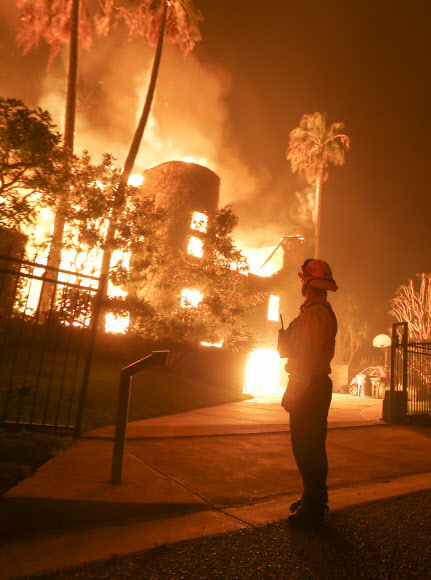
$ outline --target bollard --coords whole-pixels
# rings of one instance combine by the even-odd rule
[[[123,458],[130,396],[131,380],[134,375],[148,367],[156,365],[166,365],[168,355],[170,351],[153,351],[151,354],[122,369],[119,390],[116,425],[115,431],[113,455],[111,474],[111,483],[117,484],[121,482]]]

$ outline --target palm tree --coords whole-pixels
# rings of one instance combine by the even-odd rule
[[[76,97],[78,62],[78,51],[79,37],[84,48],[90,48],[92,41],[89,24],[87,5],[88,0],[61,0],[54,4],[48,0],[17,0],[17,6],[20,11],[19,22],[17,28],[17,43],[23,47],[24,53],[37,46],[41,37],[45,39],[51,47],[49,61],[49,65],[54,60],[63,44],[69,42],[69,61],[65,115],[64,138],[63,145],[65,149],[73,153],[74,145],[76,106]],[[66,218],[67,194],[59,195],[54,221],[54,225],[47,265],[59,268],[61,258],[61,248]]]
[[[292,172],[297,172],[305,176],[307,182],[315,186],[316,221],[315,228],[315,258],[319,258],[320,250],[320,243],[322,196],[322,186],[329,176],[328,165],[342,166],[345,161],[345,153],[350,147],[350,138],[340,131],[345,128],[343,123],[333,123],[328,129],[326,113],[316,113],[303,115],[298,127],[291,131],[289,145],[286,156],[291,163]]]
[[[141,117],[126,160],[118,193],[121,196],[125,189],[135,161],[151,109],[158,73],[164,41],[177,44],[184,53],[188,53],[201,38],[197,22],[202,18],[200,11],[195,11],[192,0],[99,0],[101,12],[95,16],[95,27],[98,35],[105,35],[121,20],[125,22],[131,38],[141,37],[145,43],[156,47],[154,62],[146,99]],[[76,104],[76,92],[78,61],[78,41],[80,36],[83,48],[91,48],[92,42],[88,9],[88,0],[60,0],[54,4],[49,0],[17,0],[17,5],[20,11],[20,19],[17,29],[17,40],[26,52],[37,45],[42,36],[51,46],[50,64],[58,53],[62,44],[69,42],[70,46],[65,121],[64,147],[73,153]],[[65,193],[59,198],[55,218],[48,259],[48,266],[58,267],[61,260],[61,248],[66,218],[67,198]],[[106,239],[106,250],[103,257],[101,273],[108,276],[112,247],[115,237],[115,224],[110,221]]]
[[[154,96],[164,41],[178,45],[184,54],[190,52],[201,38],[198,26],[198,22],[202,19],[202,14],[194,9],[193,0],[145,0],[140,2],[136,0],[135,4],[137,11],[133,14],[129,8],[119,5],[115,9],[115,3],[111,5],[100,22],[107,32],[112,17],[116,16],[117,21],[123,19],[128,26],[130,36],[142,36],[145,42],[156,47],[150,81],[142,113],[127,155],[117,192],[118,197],[122,197],[133,169],[149,116]],[[101,272],[108,279],[112,252],[115,242],[115,219],[109,219],[105,248],[102,261]]]

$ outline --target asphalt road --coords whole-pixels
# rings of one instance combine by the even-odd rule
[[[204,580],[208,579],[243,580],[283,579],[320,580],[357,579],[372,580],[431,579],[431,489],[402,496],[349,507],[328,514],[325,525],[320,529],[309,531],[291,531],[283,521],[249,530],[245,530],[188,541],[95,562],[61,571],[30,577],[38,580],[113,579],[132,578],[146,580]]]

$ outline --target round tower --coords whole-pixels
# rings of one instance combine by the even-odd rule
[[[219,199],[220,179],[212,170],[198,164],[180,161],[169,161],[144,171],[143,194],[154,196],[158,205],[169,210],[171,217],[166,233],[169,243],[180,250],[187,251],[190,241],[190,237],[203,238],[205,233],[207,220],[211,220],[218,208]]]

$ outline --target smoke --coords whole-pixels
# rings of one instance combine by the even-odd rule
[[[191,157],[197,163],[207,166],[218,174],[221,180],[221,203],[251,202],[268,183],[269,173],[263,168],[250,167],[244,159],[230,128],[229,112],[226,101],[231,85],[231,79],[223,70],[202,64],[193,53],[185,57],[174,47],[166,46],[162,58],[153,106],[134,169],[135,174],[163,162]],[[87,149],[96,162],[104,152],[113,153],[119,165],[123,164],[143,107],[150,76],[154,51],[139,44],[126,42],[116,34],[98,43],[92,52],[80,52],[78,101],[75,146],[77,152]],[[49,110],[58,126],[63,129],[67,65],[66,51],[63,51],[52,69],[46,72],[38,105]]]
[[[248,164],[241,151],[240,137],[233,132],[228,101],[233,81],[224,69],[201,62],[194,52],[185,58],[176,47],[165,45],[152,110],[135,165],[134,174],[160,163],[192,157],[196,162],[208,167],[217,173],[221,179],[220,204],[232,203],[241,220],[237,232],[237,244],[253,248],[277,244],[281,235],[291,233],[291,220],[287,208],[277,213],[275,202],[279,192],[274,190],[274,178],[265,167]],[[124,31],[118,30],[104,39],[96,39],[93,49],[89,52],[81,50],[79,56],[78,106],[75,133],[75,148],[77,153],[87,149],[95,162],[99,161],[105,151],[117,158],[117,166],[123,166],[143,106],[151,72],[154,50],[136,42],[127,42]],[[1,84],[4,95],[22,99],[29,106],[39,106],[49,110],[59,130],[63,132],[68,62],[68,51],[64,48],[48,71],[46,67],[48,54],[46,44],[22,57],[11,33],[16,24],[16,8],[3,12],[4,19],[0,29],[8,31],[7,42],[10,47],[4,51],[2,60],[7,62],[7,70],[16,70],[25,65],[26,82],[18,81],[21,75],[7,75]],[[261,206],[266,199],[266,208]]]
[[[317,216],[316,197],[315,189],[312,187],[308,187],[301,191],[295,192],[296,203],[292,205],[291,212],[292,221],[293,220],[304,228],[308,229],[311,225],[315,225]]]

